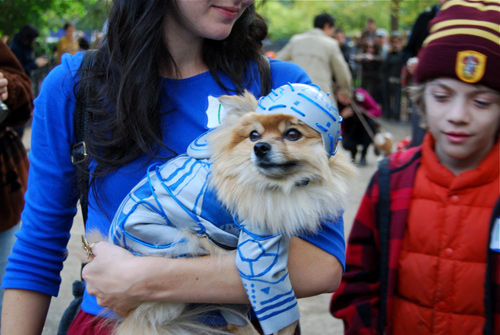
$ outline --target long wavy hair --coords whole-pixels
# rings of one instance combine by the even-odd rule
[[[89,133],[86,139],[88,153],[97,164],[93,177],[105,175],[144,154],[156,158],[160,147],[166,147],[173,155],[177,154],[162,142],[161,123],[161,100],[165,93],[162,89],[160,72],[168,69],[177,74],[177,67],[171,53],[164,44],[163,27],[167,11],[178,12],[175,0],[114,0],[108,20],[108,30],[103,46],[94,53],[94,65],[90,71],[82,74],[81,79],[75,87],[78,100],[83,98],[81,92],[87,92],[85,103],[90,115]],[[267,33],[266,23],[256,12],[253,3],[245,11],[235,24],[229,36],[223,41],[205,40],[202,51],[204,61],[215,80],[225,91],[230,91],[219,79],[219,73],[223,73],[234,81],[237,95],[244,92],[249,61],[256,62],[260,73],[261,81],[261,93],[265,94],[270,91],[271,81],[268,61],[263,57],[262,42]]]

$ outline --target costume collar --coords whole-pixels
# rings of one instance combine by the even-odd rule
[[[455,176],[446,166],[441,164],[434,150],[435,145],[435,141],[431,134],[427,132],[422,145],[422,167],[426,170],[428,178],[433,182],[441,186],[455,190],[472,187],[476,187],[493,182],[500,175],[499,161],[500,143],[498,140],[491,150],[476,169],[467,171]]]

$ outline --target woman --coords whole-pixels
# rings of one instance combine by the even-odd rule
[[[20,28],[19,32],[15,35],[11,44],[10,47],[12,51],[18,59],[27,74],[30,76],[32,71],[45,66],[49,61],[47,57],[41,56],[34,59],[34,45],[39,33],[38,31],[33,25],[27,24]]]
[[[311,82],[304,71],[293,64],[265,59],[262,55],[263,21],[257,17],[252,0],[196,1],[185,0],[169,1],[158,0],[142,1],[113,1],[105,44],[95,55],[95,67],[89,78],[79,83],[80,89],[92,89],[90,105],[91,120],[87,149],[91,157],[92,181],[86,230],[97,229],[107,235],[110,221],[124,197],[137,182],[142,179],[148,165],[165,160],[185,151],[189,143],[206,130],[211,101],[220,95],[241,93],[245,88],[257,96],[287,82]],[[57,294],[61,269],[72,219],[76,212],[77,195],[70,181],[75,179],[75,171],[69,156],[70,146],[74,143],[72,123],[76,77],[83,56],[64,56],[62,64],[51,72],[37,101],[32,136],[38,138],[33,143],[31,154],[32,165],[26,210],[23,215],[23,225],[4,280],[6,292],[1,334],[40,334],[51,296]],[[94,319],[106,306],[122,316],[142,302],[161,300],[191,302],[230,303],[249,303],[232,257],[217,260],[209,257],[187,259],[139,258],[116,246],[102,242],[93,247],[94,259],[83,270],[87,286],[81,310],[70,329],[70,334],[108,334],[102,318]],[[297,296],[308,296],[335,290],[340,280],[343,258],[341,217],[337,223],[324,224],[324,234],[293,239],[288,270]]]
[[[451,1],[443,5],[438,17],[431,22],[431,32],[419,54],[419,61],[415,75],[419,86],[414,88],[415,104],[426,116],[428,132],[421,146],[397,153],[382,162],[362,201],[349,238],[347,253],[347,267],[340,287],[333,297],[331,305],[331,314],[344,320],[345,334],[448,334],[461,335],[480,334],[491,335],[500,333],[500,278],[499,274],[500,258],[500,169],[499,165],[500,140],[500,83],[497,76],[500,59],[499,4],[487,0],[471,2]]]
[[[60,64],[62,55],[66,53],[69,53],[73,55],[78,52],[80,48],[78,40],[75,34],[75,26],[71,23],[67,22],[64,26],[65,35],[61,37],[56,46],[55,55],[56,60],[56,64]]]

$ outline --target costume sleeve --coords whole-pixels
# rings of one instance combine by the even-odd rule
[[[347,249],[346,269],[340,286],[333,296],[330,307],[330,311],[334,317],[343,319],[345,328],[345,334],[374,334],[377,326],[378,318],[380,284],[379,279],[379,262],[380,254],[376,224],[376,213],[375,208],[376,200],[374,195],[378,190],[375,181],[376,175],[372,180],[368,189],[364,196],[354,222],[349,238]]]
[[[0,70],[8,81],[8,99],[4,102],[12,112],[6,122],[8,125],[15,126],[21,125],[30,119],[33,106],[33,96],[30,79],[26,74],[16,57],[4,43],[0,41]]]
[[[335,82],[337,87],[341,88],[344,92],[350,96],[352,91],[352,78],[350,70],[348,65],[343,56],[343,53],[336,42],[332,44],[332,48],[330,58],[330,67],[332,68]]]
[[[17,235],[18,239],[9,258],[7,270],[2,283],[4,288],[32,290],[55,296],[59,293],[60,273],[67,255],[66,245],[69,239],[73,218],[76,213],[77,193],[74,187],[75,169],[71,163],[70,148],[73,141],[73,113],[75,101],[73,91],[74,79],[82,59],[81,55],[77,57],[63,57],[63,64],[53,69],[45,79],[40,93],[35,102],[34,118],[32,129],[32,144],[29,156],[30,166],[25,208],[22,215],[22,227]]]
[[[360,93],[363,97],[364,99],[361,105],[369,114],[375,117],[380,117],[382,114],[382,110],[370,94],[365,90],[361,88],[357,88],[359,89],[356,89],[356,93]]]

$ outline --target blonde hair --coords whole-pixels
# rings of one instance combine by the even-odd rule
[[[425,90],[428,83],[424,83],[420,84],[416,84],[406,88],[406,92],[407,92],[411,101],[419,114],[421,115],[420,124],[421,127],[427,129],[426,107],[425,104]]]

